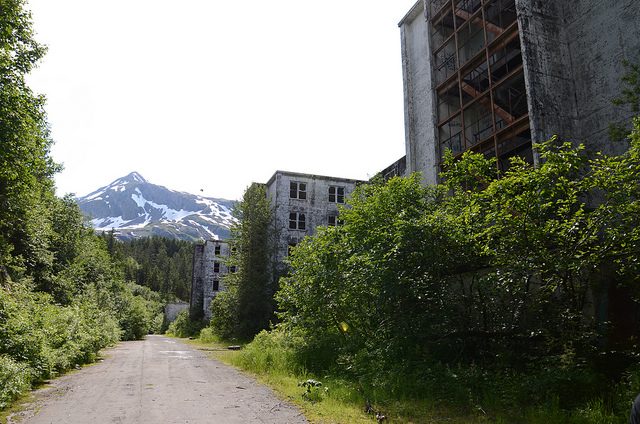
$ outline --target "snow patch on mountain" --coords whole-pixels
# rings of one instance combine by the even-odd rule
[[[115,231],[123,237],[130,237],[150,235],[157,235],[187,239],[219,239],[228,237],[230,228],[236,221],[231,212],[232,202],[228,200],[209,198],[172,190],[150,183],[137,172],[133,172],[77,200],[80,207],[89,218],[92,226],[98,231]]]

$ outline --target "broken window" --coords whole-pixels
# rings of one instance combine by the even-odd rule
[[[304,213],[295,212],[291,212],[289,215],[289,229],[296,230],[306,230],[306,218]]]
[[[220,271],[220,263],[216,261],[215,263],[214,261],[213,272],[215,273],[219,273]]]
[[[518,30],[515,0],[429,0],[430,33],[432,37],[432,65],[436,86],[437,123],[439,145],[442,153],[449,149],[457,156],[469,149],[497,159],[497,166],[504,171],[508,166],[510,157],[516,155],[532,162],[530,128],[520,39]]]
[[[217,279],[213,279],[212,284],[212,290],[214,291],[218,291],[219,289],[219,280]]]
[[[336,215],[329,215],[328,218],[328,226],[339,226],[343,225],[344,221],[339,219],[338,218]]]
[[[344,194],[345,192],[344,187],[334,186],[330,186],[329,189],[329,202],[334,203],[344,203]]]
[[[290,198],[295,199],[305,200],[306,198],[306,183],[292,181],[291,183],[290,181]]]
[[[216,245],[214,248],[214,255],[219,256],[221,253],[221,247],[220,245]]]

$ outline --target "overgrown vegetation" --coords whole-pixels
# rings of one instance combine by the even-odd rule
[[[107,242],[108,249],[114,259],[123,265],[125,280],[134,282],[139,285],[147,287],[160,294],[162,298],[168,301],[180,300],[188,302],[190,298],[193,252],[194,247],[192,242],[174,239],[169,239],[156,236],[130,240],[121,242],[114,238],[113,232],[102,234]]]
[[[618,156],[588,158],[582,148],[553,140],[536,147],[543,160],[537,169],[514,157],[510,169],[498,177],[494,161],[470,152],[457,161],[447,156],[442,186],[422,187],[417,176],[359,187],[341,215],[345,225],[322,229],[296,247],[290,259],[291,275],[283,279],[277,296],[282,322],[271,333],[263,333],[246,348],[251,368],[271,370],[281,367],[293,374],[334,375],[349,379],[367,400],[392,408],[392,400],[413,399],[493,421],[504,422],[625,422],[631,401],[640,388],[637,359],[640,232],[640,120],[635,120],[628,153]]]
[[[274,318],[274,294],[276,290],[273,248],[274,238],[272,216],[265,186],[261,184],[252,184],[245,192],[242,199],[233,210],[238,222],[231,229],[234,251],[228,264],[236,268],[238,272],[227,275],[224,280],[226,290],[218,294],[211,303],[212,317],[210,325],[214,333],[224,338],[232,338],[244,340],[250,339],[261,330],[266,329]]]
[[[23,79],[44,53],[46,49],[34,40],[30,16],[21,0],[0,0],[0,149],[0,410],[35,384],[81,364],[92,361],[100,349],[122,339],[136,339],[158,329],[161,322],[159,294],[124,279],[124,271],[109,253],[105,241],[84,225],[80,210],[71,196],[57,198],[54,192],[53,175],[59,168],[48,155],[51,144],[44,106],[44,98],[33,94]]]

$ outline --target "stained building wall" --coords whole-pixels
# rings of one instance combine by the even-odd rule
[[[536,1],[528,0],[517,0],[518,19],[521,30],[523,53],[532,127],[534,131],[534,141],[543,141],[556,134],[576,142],[584,142],[589,149],[617,155],[627,149],[627,144],[609,141],[607,131],[610,122],[628,122],[632,112],[626,108],[614,106],[610,101],[621,94],[621,78],[625,72],[622,63],[624,59],[637,63],[640,59],[640,3],[635,0],[580,0],[568,2],[561,0]]]
[[[328,226],[330,217],[338,218],[338,206],[342,204],[337,201],[330,201],[329,194],[330,187],[344,189],[343,198],[345,202],[355,188],[358,181],[354,180],[282,171],[277,171],[267,183],[267,194],[272,206],[274,215],[274,231],[276,247],[276,260],[281,272],[283,260],[288,256],[289,245],[295,245],[306,236],[315,234],[317,226]],[[292,213],[299,215],[304,214],[304,229],[292,228],[290,217]],[[291,183],[306,185],[304,199],[299,198],[299,189],[292,198]]]
[[[210,307],[210,303],[217,294],[225,289],[224,282],[224,276],[230,272],[225,262],[230,255],[230,246],[228,242],[220,240],[209,240],[204,243],[195,245],[194,249],[193,272],[190,307],[189,307],[191,319],[210,319],[211,315]]]
[[[625,59],[637,64],[640,59],[640,2],[636,0],[579,0],[568,2],[564,0],[515,0],[522,64],[528,109],[528,124],[533,142],[542,142],[554,135],[577,143],[584,142],[589,150],[618,154],[627,148],[626,143],[610,142],[607,132],[610,122],[628,122],[631,115],[629,108],[613,106],[611,100],[620,95],[622,88],[621,79],[625,71],[621,62]],[[405,135],[408,172],[421,171],[426,183],[437,184],[440,153],[437,102],[435,95],[435,74],[430,15],[451,1],[447,0],[420,0],[409,12],[400,23],[405,102]],[[480,0],[456,1],[456,5],[480,4]],[[507,4],[510,0],[491,0],[482,4]]]
[[[439,159],[440,154],[436,140],[436,108],[434,94],[435,87],[431,59],[430,37],[424,2],[419,0],[403,19],[400,24],[403,76],[405,127],[406,173],[421,172],[424,183],[433,184],[437,181]]]

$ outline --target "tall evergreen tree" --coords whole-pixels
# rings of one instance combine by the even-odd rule
[[[252,337],[260,331],[267,328],[274,315],[274,294],[277,289],[274,270],[274,234],[271,208],[264,185],[255,183],[247,188],[241,201],[235,206],[234,213],[239,222],[232,229],[232,242],[235,250],[228,265],[237,267],[237,272],[226,277],[225,282],[228,288],[228,293],[214,300],[212,326],[223,335],[247,339]],[[229,321],[233,322],[235,328],[229,328]],[[217,318],[216,312],[225,316]]]
[[[52,258],[46,248],[48,204],[54,197],[52,176],[58,168],[49,156],[51,141],[44,108],[44,97],[34,95],[25,82],[25,77],[42,57],[47,50],[34,40],[30,14],[24,9],[24,0],[0,0],[0,7],[0,263],[14,275],[22,270],[28,269],[37,279],[44,278],[50,270]]]

